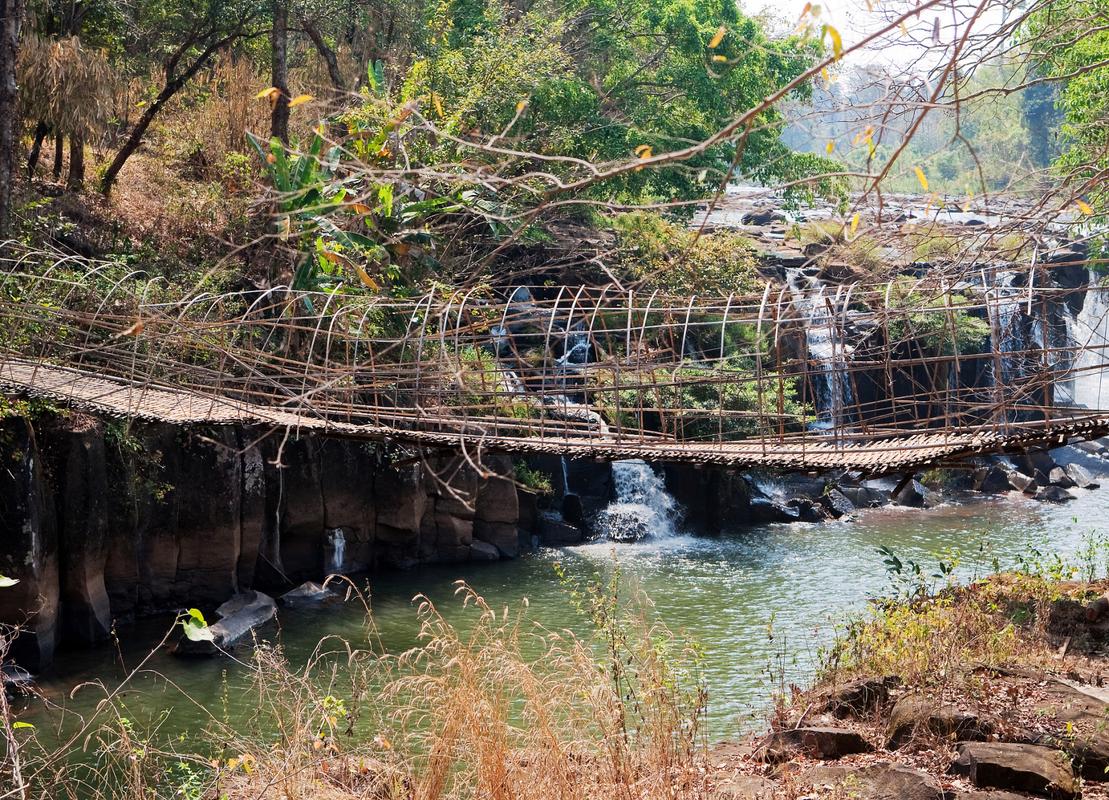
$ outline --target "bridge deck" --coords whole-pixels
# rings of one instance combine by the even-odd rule
[[[979,454],[1018,451],[1032,447],[1060,445],[1071,439],[1090,438],[1109,434],[1109,417],[1086,415],[998,428],[926,432],[893,431],[873,438],[847,440],[830,436],[798,435],[701,444],[654,439],[640,441],[626,436],[596,434],[591,436],[498,436],[474,419],[459,421],[457,429],[420,430],[408,427],[344,422],[313,415],[310,409],[292,410],[200,394],[194,391],[109,378],[75,369],[8,358],[0,363],[0,389],[64,404],[96,414],[181,425],[242,425],[272,427],[349,438],[408,443],[413,445],[524,454],[551,454],[607,460],[633,459],[787,471],[855,470],[874,475],[914,470]]]

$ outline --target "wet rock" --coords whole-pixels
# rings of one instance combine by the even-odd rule
[[[181,638],[174,649],[174,654],[182,656],[209,656],[228,649],[254,629],[274,618],[276,614],[276,602],[264,593],[252,590],[236,595],[216,609],[216,614],[220,617],[219,621],[208,626],[212,636],[212,641],[193,641],[185,637]]]
[[[793,497],[787,503],[788,508],[796,509],[799,522],[821,522],[828,518],[828,514],[822,505],[808,497]]]
[[[795,522],[800,521],[801,517],[800,511],[797,507],[791,506],[777,499],[756,496],[751,498],[750,503],[751,522]]]
[[[993,728],[989,721],[981,719],[977,714],[946,704],[937,704],[935,700],[921,695],[906,695],[897,701],[891,713],[886,732],[889,749],[897,749],[919,733],[925,733],[961,741],[987,739]]]
[[[1105,454],[1107,450],[1105,443],[1101,440],[1093,440],[1089,441],[1072,442],[1071,446],[1090,455],[1097,456],[1101,456]]]
[[[905,485],[897,494],[892,497],[892,502],[897,505],[915,508],[929,508],[935,505],[935,496],[933,492],[922,485],[919,480],[914,478]]]
[[[13,663],[5,663],[0,668],[0,683],[6,693],[10,696],[32,692],[34,685],[34,679],[32,674],[27,670]]]
[[[831,516],[838,519],[854,514],[856,509],[851,500],[838,488],[831,488],[821,496],[821,503]]]
[[[879,678],[869,678],[852,681],[832,690],[829,694],[822,710],[838,717],[861,716],[871,713],[888,703],[890,688],[899,684],[901,680],[894,676]]]
[[[292,590],[283,594],[277,599],[281,606],[292,607],[317,603],[323,601],[332,594],[328,589],[317,583],[309,581],[304,583]]]
[[[1007,479],[1010,489],[1024,493],[1035,493],[1037,486],[1035,479],[1017,470],[1011,470],[1006,473]]]
[[[1068,800],[1078,796],[1078,784],[1069,760],[1063,752],[1052,748],[1027,744],[980,742],[963,742],[958,747],[958,757],[950,769],[953,773],[967,776],[975,787],[1011,791],[1026,792],[1056,800]]]
[[[817,789],[826,787],[844,792],[844,796],[857,800],[943,800],[945,794],[942,787],[936,779],[925,772],[898,764],[882,762],[860,768],[837,766],[816,766],[802,772],[798,780],[799,784]]]
[[[537,531],[540,542],[547,546],[562,546],[582,543],[583,535],[581,529],[571,525],[564,521],[558,512],[547,510],[538,512]]]
[[[477,561],[496,561],[500,559],[500,552],[496,546],[480,540],[475,539],[470,546],[470,560]]]
[[[1073,485],[1083,489],[1094,489],[1099,488],[1100,484],[1094,479],[1086,468],[1076,463],[1070,463],[1065,466],[1065,470]]]
[[[1066,488],[1072,488],[1075,484],[1065,469],[1061,466],[1054,466],[1048,474],[1048,480],[1051,485]]]
[[[1044,482],[1051,471],[1057,465],[1050,453],[1046,451],[1036,451],[1022,454],[1013,457],[1015,466],[1022,472],[1035,477],[1039,473],[1043,476]]]
[[[1035,499],[1048,502],[1061,503],[1075,499],[1075,496],[1062,487],[1049,485],[1040,487],[1034,495]]]
[[[759,757],[768,761],[779,761],[788,760],[799,754],[821,759],[837,759],[850,754],[871,752],[874,748],[861,734],[853,730],[843,728],[810,726],[776,731],[769,735],[758,752]]]
[[[1005,492],[1011,489],[1010,482],[1008,473],[1002,468],[998,466],[994,466],[986,468],[984,474],[975,480],[975,489],[983,493],[994,494]]]

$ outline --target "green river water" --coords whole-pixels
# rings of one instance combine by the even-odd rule
[[[505,562],[431,567],[370,577],[375,618],[385,648],[398,651],[416,644],[417,614],[411,599],[418,591],[430,596],[449,619],[461,619],[464,612],[452,595],[455,580],[465,579],[496,608],[529,599],[529,617],[549,628],[588,631],[554,572],[555,563],[562,563],[571,577],[583,578],[612,568],[613,560],[650,595],[662,620],[696,640],[705,648],[711,735],[719,739],[749,729],[766,703],[779,666],[792,681],[807,679],[814,670],[818,648],[830,640],[836,623],[887,588],[887,576],[876,549],[883,545],[932,569],[940,552],[961,549],[963,577],[989,572],[994,558],[1004,567],[1031,550],[1075,554],[1092,535],[1109,535],[1109,491],[1077,491],[1078,499],[1062,506],[1036,502],[1014,495],[949,504],[928,511],[888,508],[863,512],[855,522],[763,526],[730,531],[715,537],[682,535],[634,544],[601,543],[541,552]],[[230,717],[250,711],[250,698],[240,691],[242,669],[226,658],[182,661],[158,652],[148,666],[157,672],[140,675],[122,698],[128,714],[141,723],[161,718],[161,736],[195,733],[204,727],[207,709],[219,715],[226,695]],[[86,714],[103,695],[92,687],[70,692],[83,681],[117,682],[165,632],[169,620],[150,620],[120,631],[121,647],[60,654],[55,670],[40,676],[40,687],[52,704]],[[366,643],[361,606],[339,604],[281,611],[277,635],[292,661],[301,662],[324,634],[339,634],[358,644]],[[37,702],[23,710],[21,718],[36,723],[40,736],[50,738],[64,715]]]

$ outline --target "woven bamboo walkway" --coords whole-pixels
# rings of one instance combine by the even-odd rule
[[[437,448],[459,448],[519,454],[551,454],[603,460],[641,459],[663,462],[699,464],[789,472],[809,472],[845,469],[876,475],[921,469],[986,453],[1014,452],[1065,444],[1068,440],[1093,438],[1109,434],[1109,416],[1075,417],[1048,422],[1009,424],[1003,432],[995,428],[910,434],[903,431],[847,442],[828,436],[818,441],[811,437],[752,438],[739,442],[707,442],[702,444],[654,439],[641,442],[599,434],[576,436],[507,436],[490,434],[481,424],[468,419],[455,430],[425,430],[334,421],[307,414],[166,387],[132,384],[78,370],[8,358],[0,364],[0,390],[45,399],[95,414],[179,425],[234,425],[257,426],[347,438],[393,442]]]

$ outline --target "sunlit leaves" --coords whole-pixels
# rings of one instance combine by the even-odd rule
[[[921,167],[914,167],[914,172],[924,192],[929,192],[929,183],[926,175]]]
[[[197,642],[202,641],[213,641],[214,637],[202,613],[197,608],[192,608],[187,610],[181,617],[181,626],[186,637],[191,641]]]
[[[725,25],[721,25],[714,34],[708,45],[709,49],[715,49],[720,45],[727,33],[727,28]]]
[[[831,25],[825,24],[823,29],[825,34],[831,41],[834,55],[834,59],[839,60],[843,54],[843,44],[841,36],[837,29]]]
[[[312,95],[308,94],[300,94],[289,101],[288,106],[291,109],[312,101],[314,99]]]

